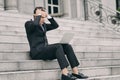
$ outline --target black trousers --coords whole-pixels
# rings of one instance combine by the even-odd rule
[[[54,44],[48,45],[44,47],[41,47],[43,48],[39,51],[38,51],[36,55],[33,59],[40,60],[50,60],[57,59],[61,69],[67,68],[69,65],[70,62],[71,67],[73,68],[79,65],[79,63],[77,59],[73,50],[73,49],[70,44],[66,44],[56,43],[58,44]],[[68,60],[66,59],[65,54],[67,56]],[[69,60],[69,63],[68,62]]]

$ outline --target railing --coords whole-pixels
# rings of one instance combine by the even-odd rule
[[[101,3],[95,0],[85,0],[85,4],[86,8],[85,7],[86,15],[86,19],[99,22],[103,24],[103,27],[111,29],[117,32],[120,32],[120,12],[119,11],[115,11],[105,6]]]

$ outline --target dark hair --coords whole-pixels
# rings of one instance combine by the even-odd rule
[[[34,10],[34,14],[35,14],[37,9],[42,9],[40,10],[45,11],[45,8],[43,7],[36,7]]]

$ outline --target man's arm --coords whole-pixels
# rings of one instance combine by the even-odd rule
[[[37,14],[39,15],[35,16],[34,21],[34,25],[36,26],[40,25],[41,14]]]
[[[48,15],[48,20],[49,20],[51,24],[46,24],[46,27],[47,31],[55,29],[59,27],[59,26],[55,20],[54,21],[54,17],[53,19],[52,17]]]
[[[37,25],[38,27],[39,23],[40,20],[41,16],[41,15],[40,15],[36,16],[36,17],[34,21],[30,20],[32,21],[27,21],[25,24],[25,28],[27,33],[31,33],[34,32],[34,31]]]
[[[25,24],[25,28],[27,33],[29,33],[33,32],[35,27],[34,28],[34,24],[33,21],[27,21]]]

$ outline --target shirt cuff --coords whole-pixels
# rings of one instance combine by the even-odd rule
[[[49,19],[53,18],[49,15],[46,17]]]
[[[42,14],[38,14],[38,16],[40,15]]]

